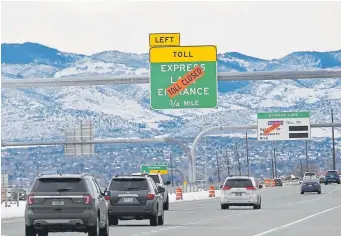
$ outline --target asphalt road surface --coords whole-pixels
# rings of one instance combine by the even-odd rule
[[[137,221],[120,221],[119,225],[110,227],[110,236],[155,236],[194,235],[199,236],[226,235],[251,236],[261,236],[265,235],[272,236],[305,235],[313,236],[317,235],[330,236],[341,236],[341,185],[334,185],[322,185],[322,194],[310,193],[300,194],[299,186],[291,187],[279,187],[266,189],[262,189],[262,209],[258,210],[254,210],[250,207],[232,207],[227,210],[221,210],[219,199],[202,200],[198,201],[177,203],[170,205],[170,210],[165,212],[165,225],[155,227],[149,226],[149,220]],[[2,236],[24,236],[24,222],[22,218],[6,219],[2,220]],[[51,235],[58,236],[84,236],[84,233],[51,233]]]

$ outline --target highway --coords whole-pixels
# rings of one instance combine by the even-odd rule
[[[165,225],[154,227],[149,226],[149,221],[120,221],[119,225],[110,227],[110,236],[118,235],[121,236],[146,236],[161,235],[165,236],[184,235],[209,236],[217,235],[250,236],[261,236],[266,235],[273,236],[306,235],[312,236],[316,235],[335,236],[341,236],[341,185],[322,185],[322,194],[310,193],[300,194],[299,190],[299,186],[289,187],[281,187],[262,189],[262,209],[256,210],[246,207],[232,207],[228,210],[221,210],[220,205],[219,198],[186,202],[182,202],[171,204],[170,210],[165,212]],[[22,218],[2,219],[2,236],[24,236],[24,222]],[[86,235],[83,233],[51,233],[51,235],[60,236],[77,236]]]

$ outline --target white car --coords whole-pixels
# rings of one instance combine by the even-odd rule
[[[235,176],[231,177],[227,177],[224,183],[221,187],[221,209],[227,209],[231,206],[253,206],[254,209],[261,209],[261,195],[255,181],[254,177],[242,176]],[[261,188],[261,184],[259,187]]]
[[[305,172],[303,179],[317,179],[317,174],[314,172]]]

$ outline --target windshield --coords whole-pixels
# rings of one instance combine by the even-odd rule
[[[37,180],[32,189],[32,192],[59,192],[63,191],[72,192],[86,192],[86,188],[84,183],[82,179],[78,178],[42,178]]]
[[[136,191],[147,190],[149,189],[148,184],[146,179],[142,178],[129,179],[125,179],[121,178],[123,179],[114,179],[111,181],[109,189],[113,191]]]
[[[160,180],[158,175],[149,175],[154,181],[156,183],[160,183]]]
[[[225,187],[236,188],[244,188],[249,186],[253,186],[252,181],[248,179],[230,179],[226,181],[225,186]]]

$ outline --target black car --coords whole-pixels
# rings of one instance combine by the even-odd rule
[[[275,185],[276,186],[283,186],[283,183],[281,178],[276,178],[274,179]]]
[[[318,180],[316,179],[305,179],[301,185],[301,194],[304,194],[306,192],[318,192],[316,193],[321,194],[321,186]]]
[[[87,174],[41,174],[35,180],[31,190],[27,197],[27,202],[25,212],[25,228],[26,236],[47,236],[49,232],[84,232],[91,236],[109,236],[108,209],[108,205],[95,179],[91,176]]]
[[[166,190],[160,186],[156,186],[155,182],[148,175],[125,175],[123,176],[116,176],[112,178],[106,191],[106,197],[105,197],[109,204],[109,219],[110,225],[118,225],[119,220],[138,220],[149,219],[151,226],[164,225],[164,207],[162,194]]]

